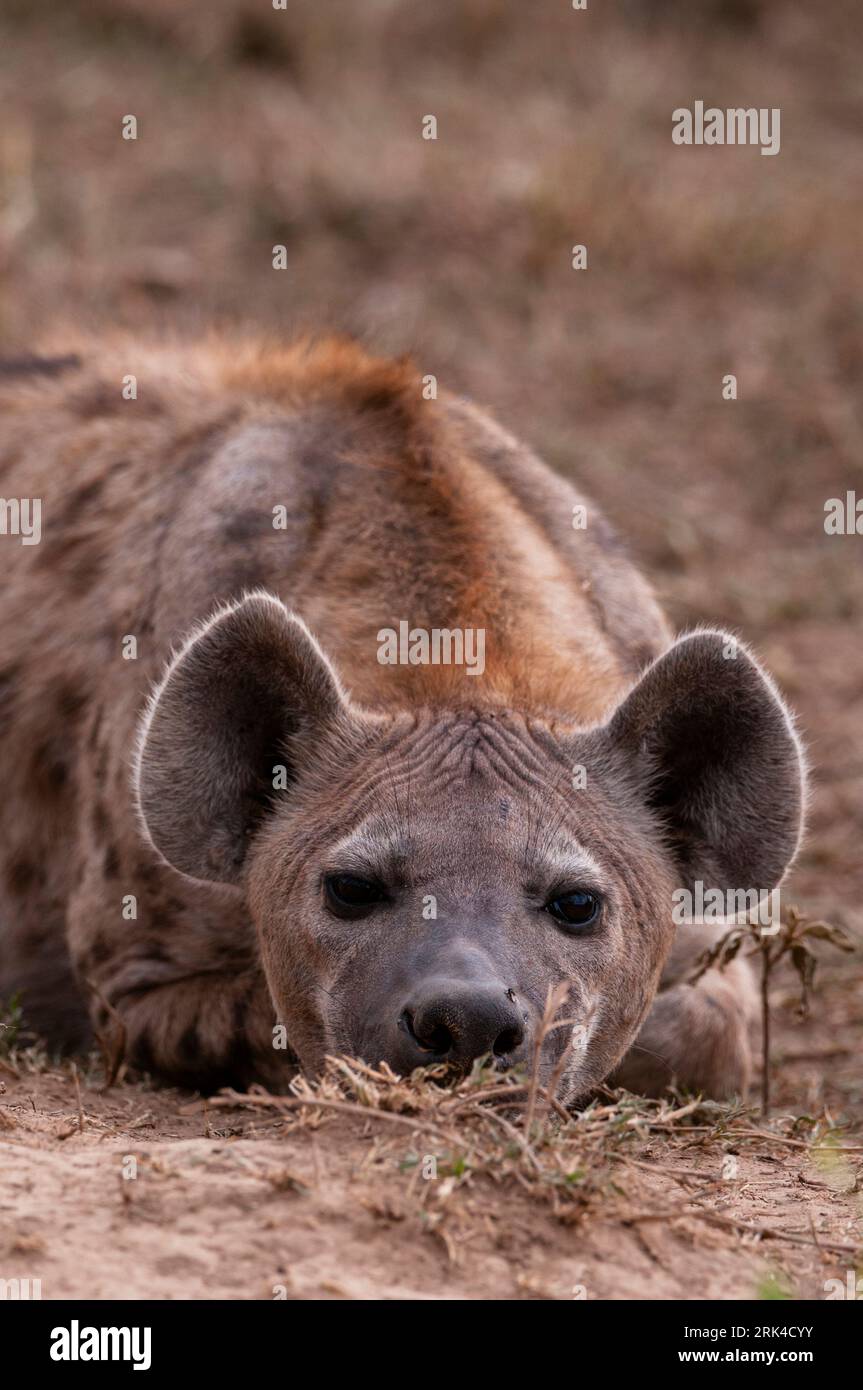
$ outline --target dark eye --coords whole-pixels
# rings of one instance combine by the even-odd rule
[[[600,901],[593,893],[578,890],[556,896],[547,903],[545,910],[559,923],[565,927],[578,929],[592,924],[598,917],[600,910]]]
[[[337,916],[356,918],[366,915],[378,903],[384,900],[386,896],[385,890],[380,883],[350,874],[330,874],[324,878],[324,892],[327,905]]]

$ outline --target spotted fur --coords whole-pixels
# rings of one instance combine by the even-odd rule
[[[28,1020],[49,1038],[75,1046],[122,1023],[131,1064],[205,1088],[229,1080],[285,1085],[294,1058],[312,1072],[334,1048],[410,1063],[393,1026],[414,971],[444,970],[469,980],[483,970],[518,1000],[526,1024],[525,1055],[549,986],[566,979],[581,1032],[563,1071],[562,1092],[571,1100],[612,1073],[648,1090],[675,1078],[719,1095],[747,1084],[746,982],[685,984],[690,942],[674,944],[669,895],[696,874],[772,887],[792,859],[800,833],[801,757],[789,718],[776,692],[744,647],[727,660],[728,634],[698,633],[675,644],[652,594],[599,512],[473,405],[448,394],[427,402],[412,363],[377,359],[347,340],[277,344],[211,341],[191,345],[79,344],[51,361],[0,364],[0,489],[5,497],[42,498],[43,539],[34,547],[0,535],[5,576],[0,653],[0,746],[6,791],[0,807],[0,997],[21,989]],[[321,875],[337,850],[393,881],[387,931],[336,929],[321,907]],[[377,633],[405,619],[414,627],[484,629],[487,662],[481,679],[456,666],[381,666]],[[597,875],[607,898],[603,930],[578,948],[541,915],[553,869]],[[434,929],[419,908],[429,893],[438,901]],[[271,770],[284,764],[289,784],[275,794]],[[289,1048],[272,1047],[275,1024],[286,1024]],[[573,792],[572,770],[587,767],[587,789]],[[568,1041],[560,1029],[549,1048],[548,1067]],[[573,529],[573,508],[584,504],[589,524]],[[121,395],[127,375],[137,378],[137,400]]]

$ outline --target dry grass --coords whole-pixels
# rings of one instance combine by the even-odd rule
[[[624,1092],[604,1091],[576,1114],[562,1110],[539,1082],[537,1075],[506,1074],[477,1062],[468,1076],[453,1081],[445,1067],[417,1070],[409,1079],[396,1076],[385,1064],[375,1068],[353,1058],[331,1057],[320,1081],[297,1078],[288,1096],[276,1096],[256,1086],[247,1093],[226,1090],[181,1112],[248,1109],[293,1116],[292,1124],[317,1130],[328,1117],[353,1116],[386,1133],[395,1127],[425,1147],[410,1148],[400,1166],[413,1175],[409,1189],[421,1206],[444,1199],[483,1180],[503,1190],[514,1185],[549,1207],[563,1224],[581,1223],[596,1211],[627,1224],[693,1218],[768,1240],[783,1240],[863,1259],[863,1203],[859,1203],[859,1238],[850,1243],[819,1239],[816,1233],[780,1229],[712,1210],[713,1199],[730,1178],[725,1170],[717,1180],[702,1167],[678,1165],[677,1158],[715,1159],[744,1147],[760,1146],[766,1153],[784,1146],[801,1151],[833,1176],[836,1187],[857,1195],[863,1145],[847,1144],[844,1132],[827,1119],[805,1122],[785,1116],[769,1127],[754,1127],[751,1108],[676,1095],[653,1101]],[[620,1170],[647,1166],[637,1156],[647,1138],[658,1135],[664,1139],[663,1172],[684,1191],[683,1199],[654,1211],[632,1211]]]
[[[776,1114],[769,1124],[756,1123],[751,1109],[676,1095],[654,1102],[622,1092],[598,1094],[580,1113],[569,1114],[553,1105],[534,1074],[506,1075],[479,1066],[460,1080],[425,1070],[405,1079],[349,1058],[332,1058],[316,1083],[297,1077],[288,1095],[226,1091],[203,1100],[125,1077],[108,1087],[96,1056],[80,1070],[21,1048],[0,1066],[0,1107],[5,1191],[19,1214],[12,1224],[0,1219],[0,1258],[30,1242],[27,1268],[45,1277],[51,1296],[214,1297],[273,1297],[268,1284],[286,1284],[292,1297],[728,1297],[823,1296],[824,1281],[863,1264],[863,1147],[835,1117]],[[131,1157],[137,1165],[138,1181],[122,1181]]]

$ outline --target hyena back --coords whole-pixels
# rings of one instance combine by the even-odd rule
[[[567,983],[571,1027],[550,1034],[542,1066],[560,1066],[562,1096],[572,1101],[608,1076],[651,1092],[673,1079],[719,1096],[746,1087],[748,986],[742,966],[689,983],[687,972],[706,939],[672,924],[671,895],[699,880],[723,888],[773,888],[793,857],[800,830],[801,760],[789,718],[774,688],[747,651],[726,634],[704,631],[675,641],[649,590],[598,511],[470,403],[446,393],[429,402],[410,363],[380,360],[342,339],[291,346],[211,343],[144,350],[127,342],[82,349],[46,367],[27,361],[0,368],[0,482],[5,497],[41,499],[42,534],[38,545],[4,534],[0,743],[6,788],[0,812],[0,998],[20,990],[27,1020],[50,1040],[74,1046],[121,1026],[129,1062],[161,1076],[206,1088],[230,1081],[285,1086],[295,1062],[314,1073],[328,1052],[349,1052],[402,1070],[444,1059],[461,1068],[488,1052],[504,1067],[529,1058],[549,987]],[[431,633],[483,635],[483,666],[425,659]],[[407,630],[393,660],[381,660],[387,641]]]

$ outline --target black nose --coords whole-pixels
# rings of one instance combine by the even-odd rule
[[[417,993],[404,1010],[399,1023],[412,1043],[413,1066],[444,1060],[465,1066],[486,1053],[502,1059],[515,1052],[525,1040],[524,1019],[514,992],[498,984],[488,985],[440,981]]]

